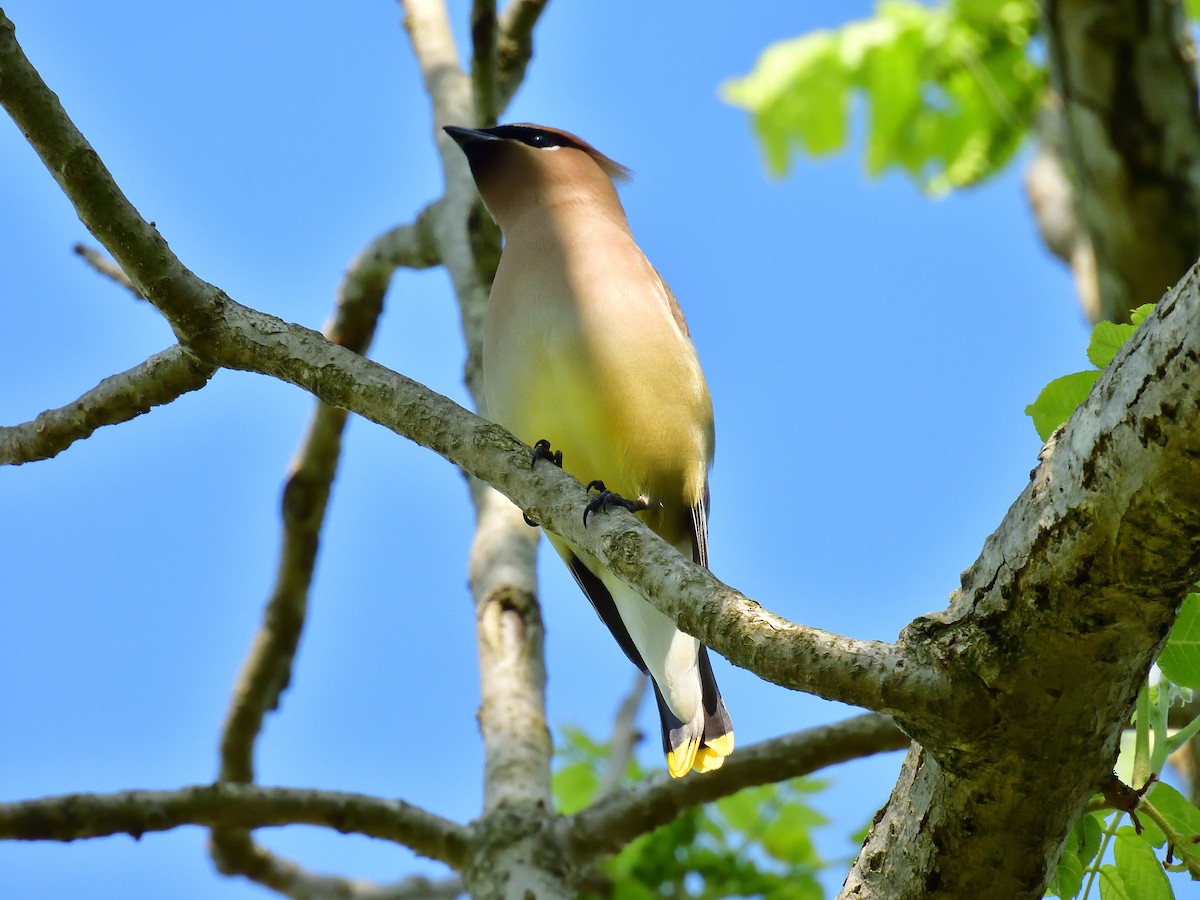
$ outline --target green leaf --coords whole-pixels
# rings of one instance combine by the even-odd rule
[[[1138,836],[1133,827],[1125,826],[1118,830],[1114,843],[1114,857],[1118,874],[1130,900],[1173,900],[1174,894],[1166,875],[1152,847]],[[1103,883],[1100,896],[1104,897]]]
[[[838,43],[833,32],[821,31],[774,45],[763,53],[754,71],[743,78],[727,81],[720,89],[721,97],[729,103],[753,112],[755,127],[772,173],[780,176],[786,172],[793,152],[799,147],[813,156],[832,153],[845,145],[848,131],[850,82],[841,63]]]
[[[800,803],[786,803],[778,812],[761,836],[762,847],[772,857],[783,862],[816,864],[819,860],[809,833],[813,827],[826,824],[827,820],[823,815]]]
[[[1188,839],[1200,835],[1200,810],[1169,784],[1158,781],[1147,795],[1148,800],[1183,840],[1173,847],[1175,858],[1185,857],[1200,864],[1200,846]],[[1150,833],[1150,823],[1147,823],[1146,833]]]
[[[1082,888],[1084,873],[1092,864],[1101,846],[1104,826],[1102,816],[1097,813],[1089,813],[1080,817],[1073,826],[1064,845],[1060,860],[1046,892],[1067,900],[1076,896]]]
[[[1120,324],[1104,321],[1097,324],[1092,333],[1087,352],[1088,358],[1097,368],[1102,369],[1108,365],[1121,347],[1133,333],[1135,326],[1131,324]]]
[[[1101,900],[1138,900],[1138,898],[1131,897],[1118,869],[1115,865],[1103,865],[1100,869],[1100,876],[1099,880]]]
[[[718,800],[716,806],[731,828],[738,831],[754,833],[763,827],[763,807],[773,790],[771,786],[748,788]]]
[[[1030,55],[1030,40],[1039,23],[1035,0],[956,0],[932,6],[910,0],[879,2],[874,18],[849,23],[836,30],[814,32],[766,48],[750,74],[722,85],[722,98],[749,111],[772,173],[783,174],[797,151],[816,156],[842,148],[847,140],[850,103],[858,95],[868,106],[865,166],[873,176],[893,168],[906,172],[925,190],[935,194],[980,181],[1006,164],[1022,143],[1038,108],[1046,80],[1044,67]]]
[[[646,885],[634,879],[626,878],[618,881],[614,884],[611,896],[614,900],[658,900],[660,894]]]
[[[1077,855],[1085,867],[1091,864],[1099,851],[1103,841],[1104,823],[1104,817],[1099,813],[1092,813],[1082,816],[1073,829],[1073,834],[1078,834],[1079,840]]]
[[[1158,661],[1159,666],[1165,676],[1175,684],[1195,690],[1200,689],[1200,594],[1189,594],[1184,600],[1168,641]]]
[[[595,769],[586,762],[581,761],[563,767],[554,773],[552,780],[552,792],[557,799],[559,811],[565,815],[570,815],[583,809],[591,803],[599,786],[599,780]]]
[[[1047,887],[1046,893],[1067,900],[1073,900],[1082,888],[1083,882],[1084,867],[1075,853],[1065,849],[1057,865],[1056,870]]]
[[[1142,305],[1131,311],[1131,323],[1135,328],[1153,313],[1156,304],[1151,303]],[[1194,0],[1194,2],[1200,3],[1200,0]]]
[[[1101,373],[1091,370],[1069,374],[1055,379],[1044,387],[1034,402],[1026,407],[1025,411],[1033,420],[1034,426],[1043,441],[1047,440],[1056,428],[1065,422],[1075,410],[1085,399]]]

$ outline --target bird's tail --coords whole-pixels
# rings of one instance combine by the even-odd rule
[[[701,773],[716,770],[734,749],[734,737],[731,721],[715,681],[706,646],[699,647],[698,666],[702,689],[702,703],[695,720],[685,723],[674,715],[665,702],[658,685],[654,683],[655,694],[661,721],[663,747],[671,777],[681,777],[694,769]]]

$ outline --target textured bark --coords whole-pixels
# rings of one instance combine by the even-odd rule
[[[946,612],[915,621],[905,637],[942,646],[982,681],[990,698],[991,728],[956,745],[948,732],[910,751],[892,797],[871,832],[843,890],[842,897],[1039,898],[1067,831],[1088,798],[1111,774],[1121,734],[1150,665],[1165,641],[1179,604],[1200,573],[1200,274],[1194,268],[1112,363],[1086,402],[1045,447],[1031,481],[967,573]]]
[[[1198,111],[1194,50],[1187,30],[1183,3],[1160,0],[1046,0],[1044,14],[1053,85],[1061,97],[1067,166],[1073,172],[1075,209],[1095,255],[1099,305],[1092,318],[1127,322],[1131,308],[1154,301],[1179,279],[1200,254],[1200,115]]]
[[[468,829],[403,802],[343,792],[292,789],[233,784],[189,786],[175,791],[126,791],[106,795],[77,794],[0,805],[0,838],[65,841],[119,834],[140,835],[172,829],[185,824],[253,828],[299,823],[331,827],[343,833],[354,833],[405,844],[422,854],[455,866],[461,865],[468,850]]]
[[[198,361],[179,345],[175,345],[125,372],[107,377],[96,386],[65,406],[44,411],[31,421],[12,426],[0,426],[0,465],[16,465],[52,458],[79,440],[87,438],[98,428],[128,421],[156,406],[172,402],[185,393],[203,388],[214,373],[216,368]]]

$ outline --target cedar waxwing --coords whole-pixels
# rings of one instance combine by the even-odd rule
[[[486,310],[482,371],[489,417],[535,448],[534,459],[550,459],[597,491],[583,515],[618,504],[639,512],[650,527],[698,564],[707,566],[707,477],[715,446],[710,396],[682,312],[668,287],[635,243],[613,181],[629,178],[628,171],[573,134],[524,123],[483,129],[444,128],[465,153],[484,203],[503,233],[504,246]],[[707,649],[590,555],[557,536],[547,536],[628,658],[653,679],[670,775],[717,769],[733,748],[733,727],[715,682]]]

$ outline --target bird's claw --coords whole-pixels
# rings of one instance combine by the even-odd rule
[[[550,442],[546,439],[540,439],[533,446],[530,465],[531,470],[539,460],[547,460],[562,469],[562,451],[552,451]],[[524,522],[531,527],[538,527],[540,524],[531,519],[527,513],[522,513]]]
[[[533,446],[533,450],[530,467],[533,468],[538,460],[545,460],[549,461],[559,468],[562,468],[563,455],[561,450],[557,451],[553,451],[550,443],[547,439],[540,439]]]
[[[643,498],[629,500],[616,493],[607,490],[603,481],[593,480],[587,486],[588,492],[597,491],[590,498],[583,512],[583,523],[586,528],[589,515],[599,510],[604,511],[616,507],[624,508],[634,514],[648,508],[648,502]]]

